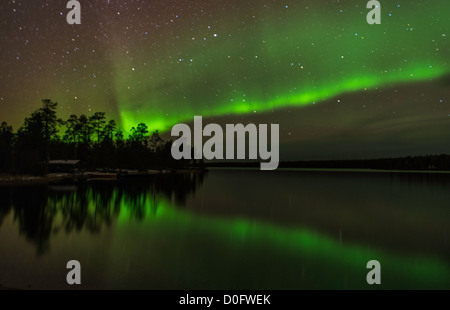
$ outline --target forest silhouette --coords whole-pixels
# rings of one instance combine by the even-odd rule
[[[7,122],[3,122],[0,127],[0,172],[42,174],[47,173],[50,160],[79,160],[85,165],[86,169],[134,169],[138,170],[159,169],[177,169],[195,166],[199,166],[202,162],[178,161],[174,160],[171,155],[171,149],[172,141],[164,141],[160,136],[158,130],[150,134],[147,124],[141,123],[130,129],[129,138],[124,138],[124,132],[118,129],[116,121],[112,119],[108,120],[105,112],[96,112],[92,115],[70,115],[67,121],[57,117],[57,103],[49,99],[42,99],[42,106],[25,119],[23,125],[15,132]]]
[[[192,168],[219,167],[256,167],[260,163],[252,162],[210,162],[206,164],[201,160],[175,160],[171,155],[172,140],[164,141],[157,130],[151,134],[146,123],[140,123],[129,130],[130,135],[126,139],[123,131],[119,129],[115,120],[107,120],[105,112],[96,112],[92,115],[70,115],[67,121],[57,117],[57,103],[49,99],[42,99],[42,106],[25,119],[23,125],[15,132],[7,122],[3,122],[0,127],[0,173],[25,174],[43,175],[49,172],[49,161],[54,160],[76,160],[82,163],[83,169],[90,170],[118,170],[122,169],[141,170],[175,170]],[[303,161],[281,162],[278,168],[329,169],[357,169],[450,171],[450,155],[442,154],[422,156],[395,158],[338,160]]]

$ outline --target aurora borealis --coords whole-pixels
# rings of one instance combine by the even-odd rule
[[[216,119],[226,117],[234,122],[255,121],[281,123],[281,159],[369,157],[407,155],[450,151],[447,141],[450,116],[448,105],[449,44],[448,37],[450,4],[446,1],[382,1],[382,25],[368,25],[366,21],[366,0],[326,1],[180,1],[106,0],[90,2],[81,0],[82,25],[67,25],[65,1],[28,2],[17,0],[0,3],[2,25],[0,106],[1,116],[17,128],[25,116],[38,106],[41,98],[51,98],[59,103],[62,116],[103,111],[120,122],[120,128],[126,131],[140,122],[146,122],[151,129],[165,131],[178,122],[190,122],[195,115]],[[341,143],[343,149],[328,148],[331,143]]]
[[[81,0],[81,24],[67,24],[67,0],[4,0],[0,2],[0,271],[0,289],[78,289],[68,281],[67,262],[75,260],[82,264],[82,289],[158,289],[185,289],[415,289],[420,288],[449,289],[450,285],[449,209],[450,195],[450,43],[449,0],[381,0],[381,25],[368,25],[366,0]],[[368,262],[376,260],[381,267],[382,286],[370,283]],[[170,137],[171,128],[181,122],[180,137]],[[177,138],[190,140],[192,145],[172,143]]]

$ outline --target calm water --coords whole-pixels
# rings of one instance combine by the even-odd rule
[[[66,263],[73,259],[80,261],[82,268],[82,289],[318,289],[372,288],[366,284],[367,262],[373,259],[379,260],[382,267],[382,288],[450,288],[450,175],[281,171],[271,172],[228,170],[213,170],[206,174],[164,175],[138,180],[124,180],[117,183],[97,182],[40,186],[0,187],[0,284],[4,287],[39,289],[56,288],[71,288],[66,283]]]

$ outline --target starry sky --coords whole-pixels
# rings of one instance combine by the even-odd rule
[[[150,129],[166,132],[174,125],[181,122],[192,122],[194,115],[204,116],[208,122],[227,123],[280,123],[281,160],[306,159],[369,158],[444,153],[450,153],[449,63],[450,47],[448,40],[450,2],[442,0],[427,1],[381,0],[381,25],[367,25],[366,0],[317,1],[287,0],[164,0],[81,0],[81,25],[67,25],[66,0],[33,1],[5,0],[0,3],[0,73],[0,120],[6,120],[17,128],[28,114],[39,107],[41,98],[49,98],[59,103],[59,116],[105,111],[125,131],[141,122],[147,123]]]

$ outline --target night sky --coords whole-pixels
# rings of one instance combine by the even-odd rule
[[[49,98],[59,103],[59,116],[65,118],[72,114],[90,114],[103,110],[126,131],[143,121],[153,130],[168,131],[175,123],[192,121],[195,114],[219,123],[280,123],[281,159],[316,159],[365,158],[450,153],[449,58],[450,2],[442,0],[428,1],[382,1],[382,25],[367,25],[366,0],[321,1],[239,0],[176,0],[172,1],[140,0],[81,0],[81,25],[67,25],[67,1],[1,1],[0,8],[1,37],[0,56],[0,121],[6,120],[17,129],[27,115],[40,106],[40,99]]]

